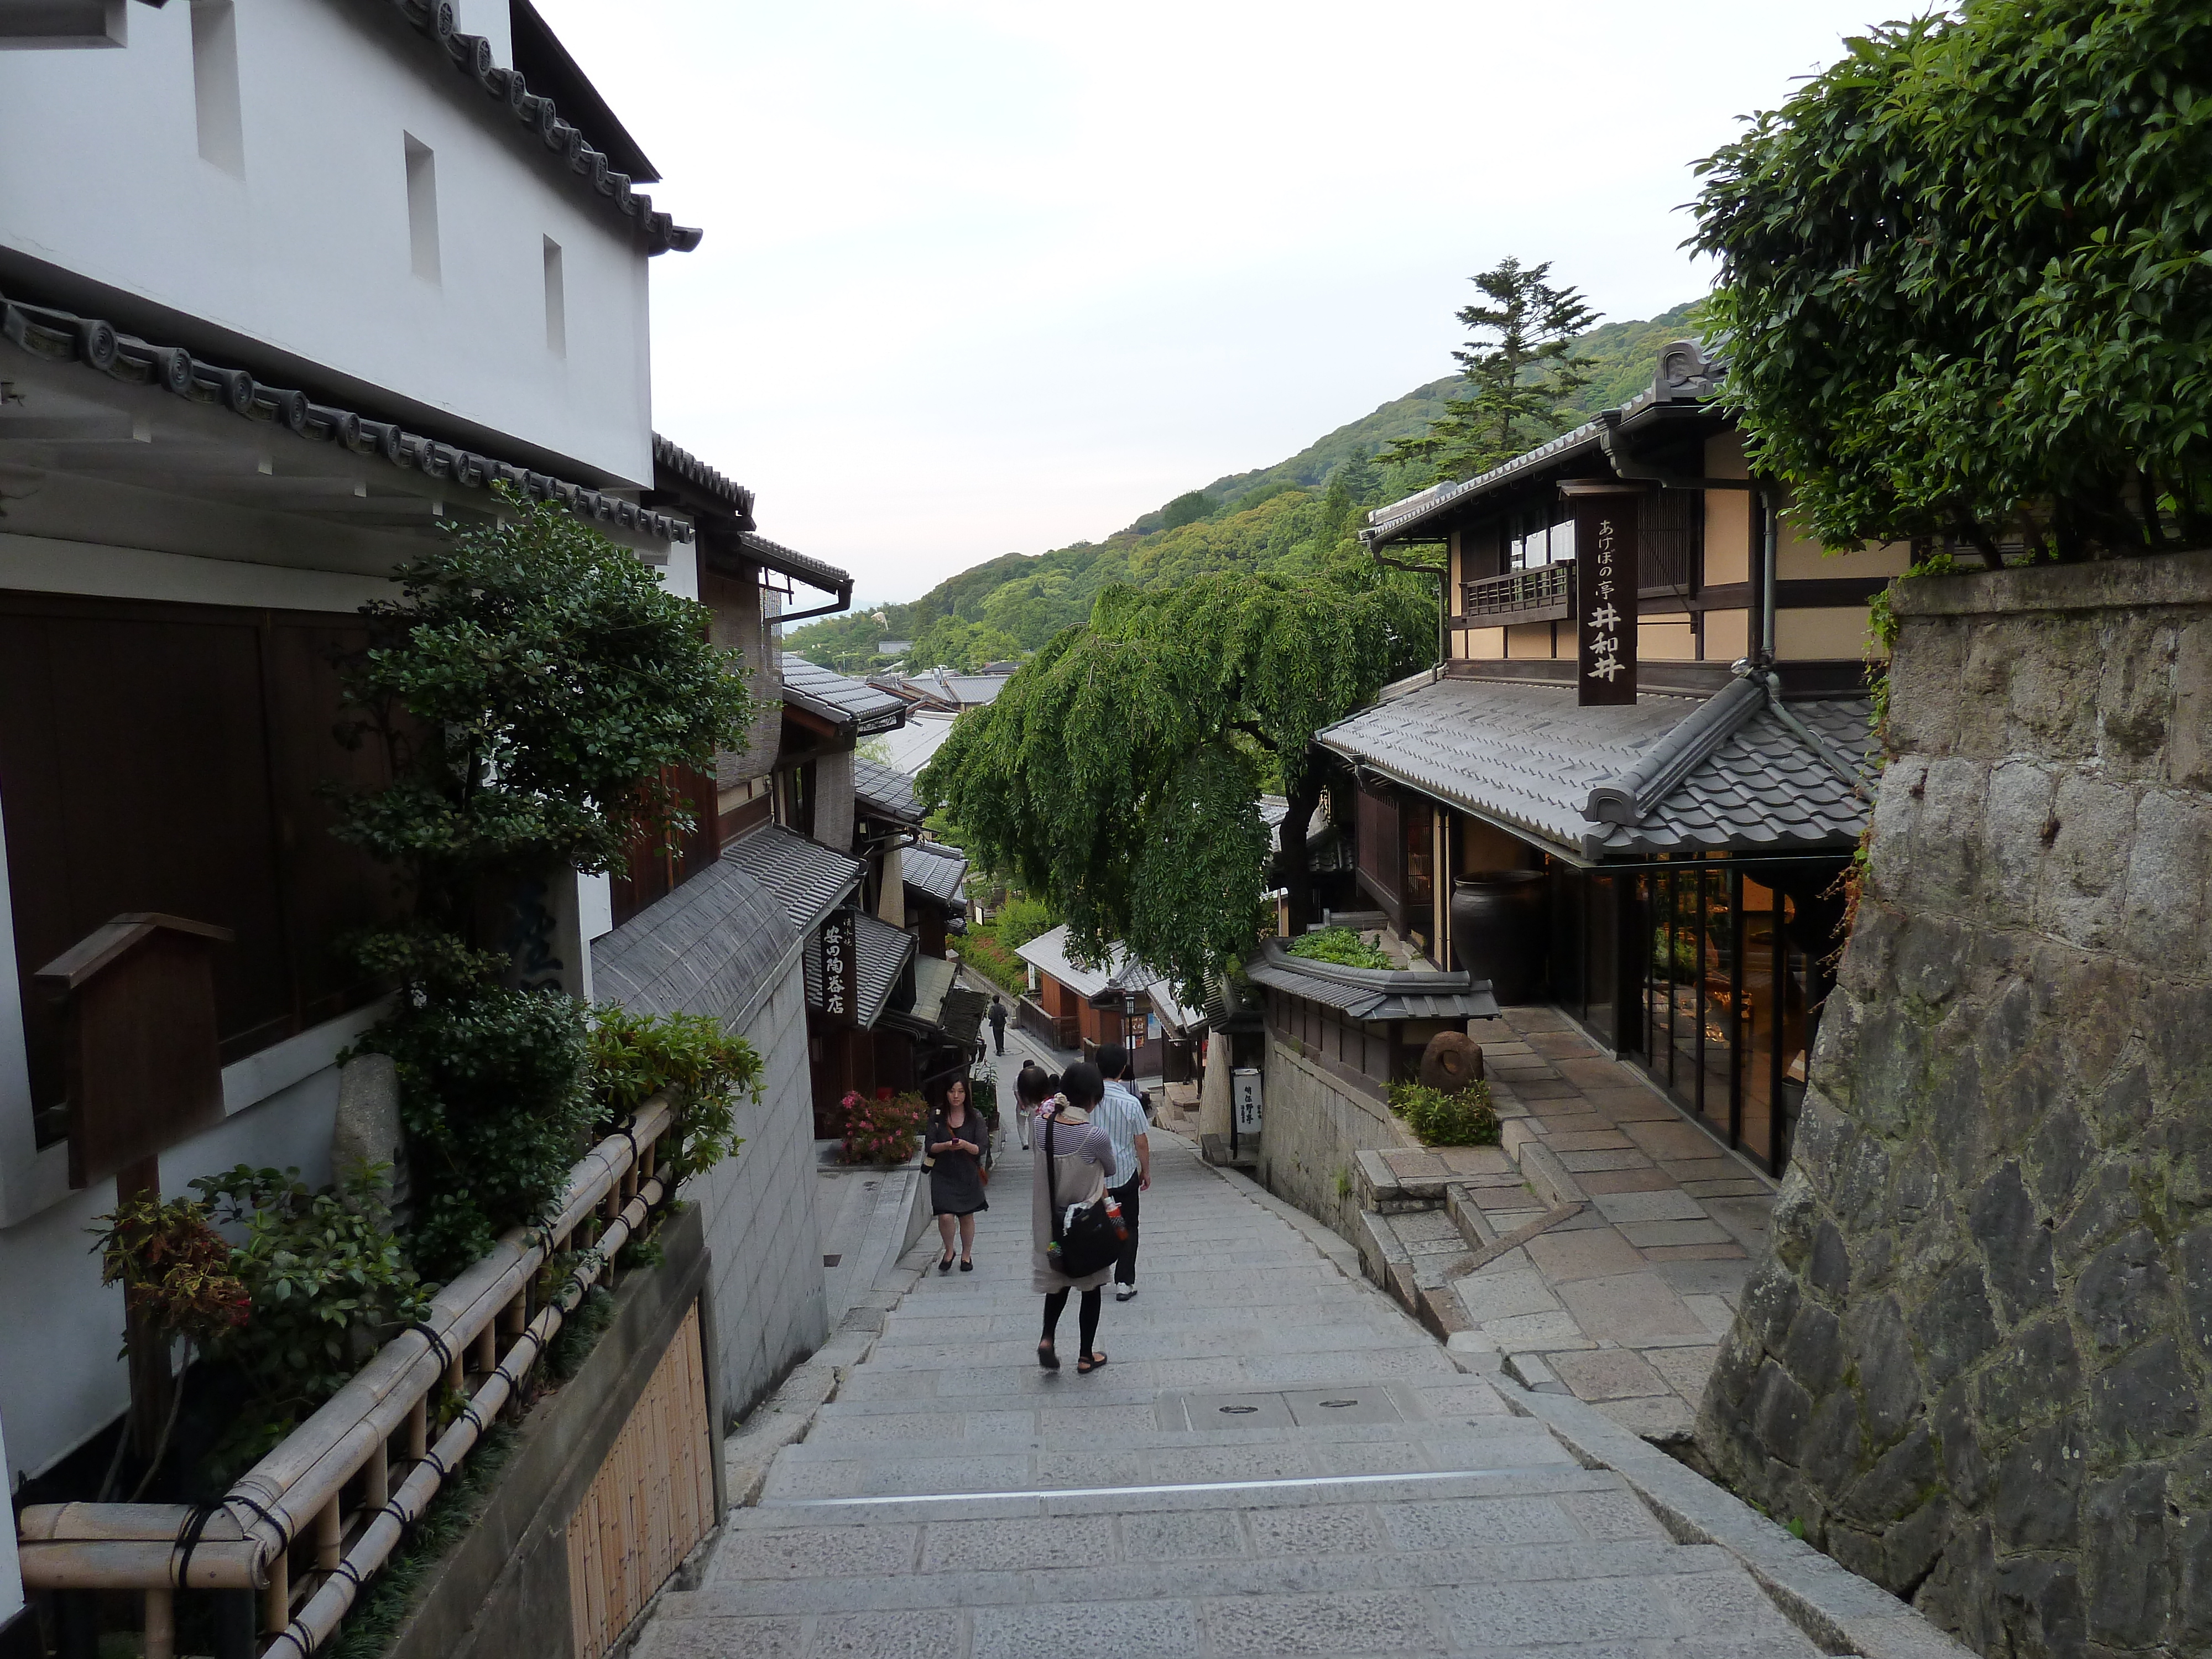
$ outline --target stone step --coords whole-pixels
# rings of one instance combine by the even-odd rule
[[[936,1652],[984,1659],[1041,1654],[1386,1653],[1397,1659],[1417,1655],[1678,1656],[1680,1659],[1809,1659],[1816,1652],[1722,1550],[1674,1543],[1613,1474],[1567,1467],[1432,1479],[1195,1486],[1170,1490],[831,1505],[769,1505],[735,1515],[702,1587],[667,1595],[641,1659],[694,1655]]]
[[[1192,1402],[1212,1397],[1214,1406],[1228,1403],[1233,1393],[1272,1394],[1278,1390],[1224,1391],[1158,1390],[1124,1386],[1127,1379],[1116,1364],[1081,1380],[1081,1393],[1024,1378],[1025,1388],[1002,1395],[871,1398],[840,1397],[822,1408],[817,1421],[823,1425],[879,1415],[945,1414],[1001,1421],[1013,1413],[1036,1422],[1039,1432],[1085,1432],[1118,1415],[1127,1421],[1129,1408],[1141,1408],[1146,1421],[1186,1423],[1192,1419]],[[1359,1382],[1333,1389],[1327,1383],[1287,1391],[1364,1400],[1377,1390],[1395,1406],[1397,1417],[1407,1420],[1502,1416],[1509,1410],[1497,1389],[1481,1377],[1455,1374],[1449,1376],[1419,1377],[1383,1382]],[[1340,1425],[1370,1420],[1365,1413],[1316,1406],[1310,1413],[1313,1421]],[[1263,1413],[1213,1413],[1218,1416],[1260,1417],[1261,1421],[1278,1424],[1299,1415],[1289,1400]]]
[[[939,1439],[810,1441],[780,1453],[767,1478],[762,1500],[1157,1486],[1200,1481],[1243,1481],[1498,1469],[1572,1464],[1572,1458],[1538,1425],[1508,1418],[1480,1425],[1400,1425],[1396,1432],[1370,1438],[1320,1431],[1243,1439],[1167,1431],[1097,1435],[1089,1441]]]

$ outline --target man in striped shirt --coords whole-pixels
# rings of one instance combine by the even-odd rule
[[[1137,1295],[1134,1269],[1139,1244],[1139,1194],[1149,1187],[1148,1121],[1141,1101],[1130,1084],[1133,1069],[1131,1055],[1122,1044],[1108,1042],[1098,1048],[1095,1060],[1106,1082],[1103,1099],[1092,1114],[1092,1121],[1105,1129],[1115,1151],[1115,1165],[1107,1184],[1119,1206],[1128,1232],[1114,1269],[1117,1301],[1125,1302]]]

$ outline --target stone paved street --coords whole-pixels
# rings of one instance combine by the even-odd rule
[[[1186,1142],[1157,1134],[1154,1188],[1146,1199],[1139,1297],[1106,1304],[1099,1340],[1111,1364],[1079,1377],[1073,1307],[1061,1325],[1062,1371],[1048,1375],[1034,1361],[1040,1299],[1028,1290],[1028,1158],[1009,1144],[978,1232],[975,1273],[937,1274],[933,1233],[908,1257],[908,1289],[805,1435],[773,1457],[757,1506],[734,1511],[696,1589],[665,1595],[637,1650],[642,1659],[819,1655],[1068,1656],[1332,1654],[1632,1656],[1811,1656],[1818,1651],[1724,1548],[1675,1542],[1620,1473],[1586,1464],[1510,1383],[1470,1374],[1430,1334],[1364,1280],[1345,1242],[1200,1161]]]
[[[1774,1184],[1681,1115],[1629,1066],[1608,1058],[1554,1010],[1529,1006],[1478,1024],[1486,1068],[1504,1121],[1503,1149],[1382,1153],[1391,1170],[1409,1182],[1449,1181],[1464,1201],[1376,1217],[1386,1255],[1403,1251],[1405,1292],[1426,1295],[1429,1318],[1452,1336],[1455,1351],[1508,1369],[1528,1386],[1587,1400],[1632,1431],[1663,1439],[1686,1435],[1771,1211]],[[1471,1267],[1471,1251],[1540,1224],[1542,1231]]]

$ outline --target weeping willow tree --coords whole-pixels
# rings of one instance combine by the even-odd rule
[[[1432,659],[1436,603],[1420,579],[1355,568],[1307,581],[1244,574],[1206,576],[1170,590],[1102,592],[1088,623],[1064,630],[1014,677],[992,704],[963,716],[918,781],[919,791],[964,827],[969,852],[1068,917],[1071,950],[1096,962],[1113,940],[1176,981],[1187,1002],[1200,1000],[1205,978],[1248,953],[1261,929],[1269,843],[1257,799],[1269,787],[1289,797],[1283,854],[1294,918],[1310,908],[1304,836],[1324,783],[1313,734],[1368,702],[1383,684]]]

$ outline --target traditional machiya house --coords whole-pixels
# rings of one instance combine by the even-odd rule
[[[1785,494],[1750,477],[1712,366],[1686,341],[1668,348],[1650,392],[1487,473],[1374,511],[1364,536],[1377,555],[1449,559],[1446,660],[1319,736],[1356,775],[1358,884],[1415,957],[1489,981],[1499,1003],[1552,1001],[1607,1049],[1632,1060],[1713,1136],[1778,1175],[1787,1158],[1844,904],[1840,880],[1869,816],[1869,707],[1863,661],[1868,600],[1910,561],[1904,545],[1827,556],[1794,526]]]
[[[654,1586],[571,1540],[579,1515],[607,1515],[612,1548],[679,1560],[717,1507],[720,1428],[826,1334],[813,1196],[803,929],[724,845],[769,815],[782,727],[763,589],[798,581],[850,598],[848,578],[757,535],[748,493],[652,431],[647,291],[650,259],[699,243],[644,191],[659,175],[526,0],[158,4],[115,3],[0,7],[0,155],[40,188],[0,191],[0,1441],[17,1504],[92,1494],[130,1395],[120,1288],[102,1286],[87,1231],[117,1195],[72,1096],[102,946],[185,962],[205,988],[206,1087],[136,1123],[167,1197],[240,1162],[331,1179],[342,1052],[385,1008],[386,987],[346,967],[340,936],[392,915],[392,876],[332,838],[324,787],[378,782],[366,756],[338,746],[336,658],[365,640],[360,606],[398,596],[390,573],[435,546],[439,524],[485,525],[501,512],[494,482],[573,511],[712,611],[714,637],[769,684],[750,745],[695,781],[696,834],[611,876],[550,879],[531,920],[540,966],[568,994],[715,1014],[750,1038],[766,1064],[762,1099],[738,1107],[744,1154],[686,1183],[662,1266],[624,1279],[617,1323],[581,1372],[522,1425],[568,1449],[516,1461],[540,1485],[510,1500],[520,1530],[458,1557],[399,1652],[598,1654]],[[221,1605],[216,1650],[241,1653],[329,1587],[307,1516]],[[670,1470],[684,1501],[625,1510],[617,1449],[650,1386],[659,1420],[688,1425]],[[363,1495],[400,1482],[380,1456],[327,1495],[349,1541]],[[31,1642],[11,1548],[0,1548],[0,1651]],[[453,1362],[475,1389],[483,1352],[513,1340],[503,1316]],[[37,1592],[58,1547],[51,1538],[23,1545],[21,1577]],[[539,1593],[519,1601],[509,1558]]]
[[[957,987],[943,945],[945,901],[915,894],[905,874],[921,823],[908,777],[856,754],[858,745],[899,729],[908,705],[890,693],[787,654],[781,656],[781,732],[770,793],[775,817],[737,838],[726,854],[777,896],[793,927],[804,938],[807,1036],[815,1133],[824,1139],[842,1133],[844,1097],[911,1091],[963,1068],[974,1060],[978,1021],[988,1000]],[[915,913],[935,913],[936,950],[922,949],[929,922]],[[945,860],[923,853],[927,873]]]
[[[1016,1012],[1023,1028],[1054,1047],[1091,1058],[1101,1044],[1117,1042],[1129,1049],[1138,1076],[1167,1075],[1172,1082],[1191,1077],[1207,1030],[1206,1015],[1181,1004],[1169,979],[1114,945],[1104,963],[1089,966],[1070,955],[1065,923],[1016,949],[1030,969],[1032,984]]]

